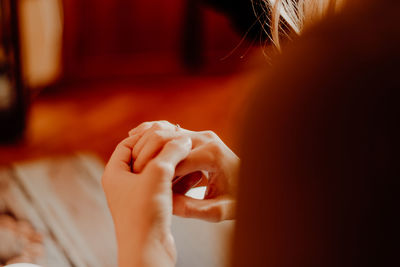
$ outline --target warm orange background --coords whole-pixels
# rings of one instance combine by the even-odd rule
[[[37,87],[26,81],[31,93],[31,102],[27,118],[27,125],[24,139],[12,144],[0,145],[0,164],[46,156],[72,153],[76,151],[86,151],[98,154],[105,162],[116,144],[127,135],[127,131],[144,121],[165,119],[192,130],[213,130],[229,145],[235,149],[239,135],[236,129],[244,110],[245,103],[253,82],[251,71],[254,66],[248,66],[252,54],[249,44],[244,43],[236,50],[241,38],[232,28],[228,20],[220,14],[204,6],[197,5],[198,25],[187,25],[187,0],[159,0],[155,1],[131,0],[67,0],[61,2],[63,23],[59,68],[61,72],[56,81]],[[184,64],[183,53],[187,39],[194,38],[193,55],[201,58],[201,64],[190,69]],[[22,26],[30,24],[29,20],[36,20],[31,5],[25,5],[21,17],[26,22]],[[22,38],[23,45],[29,46],[35,36],[34,31],[40,31],[40,22],[37,28],[31,28],[29,38]],[[200,30],[185,36],[185,31],[188,27]],[[42,35],[37,35],[37,45]],[[37,61],[33,65],[46,63]]]

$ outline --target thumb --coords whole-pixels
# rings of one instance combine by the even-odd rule
[[[173,179],[175,170],[177,164],[185,158],[189,154],[192,144],[190,138],[186,137],[179,137],[175,139],[168,142],[157,156],[149,162],[144,171],[148,172],[153,177],[167,178],[171,180]]]
[[[220,197],[212,199],[195,199],[184,195],[178,194],[173,194],[173,213],[178,216],[188,218],[193,218],[200,219],[213,222],[219,222],[225,220],[234,219],[235,207],[235,200],[227,197]]]

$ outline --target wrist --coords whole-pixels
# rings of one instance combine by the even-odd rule
[[[175,266],[176,260],[176,250],[174,240],[171,233],[169,233],[161,236],[157,235],[150,235],[147,243],[146,243],[143,255],[144,255],[143,260],[143,266],[149,267],[168,266]]]
[[[144,266],[148,267],[157,266],[174,266],[176,261],[176,251],[174,241],[169,229],[153,228],[147,223],[136,221],[136,222],[125,227],[120,224],[116,226],[116,233],[118,245],[118,257],[119,267],[123,267]]]

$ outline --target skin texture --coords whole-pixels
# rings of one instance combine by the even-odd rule
[[[194,132],[183,129],[164,121],[143,123],[129,133],[129,137],[125,139],[117,146],[106,167],[102,179],[103,186],[115,225],[118,247],[119,266],[174,266],[176,259],[176,251],[173,238],[170,231],[172,213],[184,217],[197,218],[210,221],[219,221],[234,218],[236,184],[239,161],[238,157],[212,132]],[[183,195],[187,190],[196,185],[203,176],[203,172],[207,172],[208,183],[206,196],[204,200],[193,199]],[[177,177],[184,177],[173,185],[173,180]]]
[[[180,137],[166,143],[157,156],[150,160],[141,172],[136,174],[131,172],[132,151],[137,140],[138,136],[131,136],[122,141],[116,148],[105,169],[102,179],[103,186],[115,225],[118,247],[119,267],[132,266],[174,266],[176,259],[176,250],[170,230],[172,211],[172,181],[177,164],[188,156],[193,143],[186,137]]]
[[[210,131],[199,132],[189,131],[171,124],[165,121],[157,121],[155,122],[145,122],[129,132],[129,135],[138,140],[132,152],[132,158],[134,159],[133,168],[134,172],[140,173],[145,165],[161,150],[166,143],[180,137],[188,137],[192,142],[193,146],[188,156],[177,167],[175,171],[175,177],[185,177],[174,185],[173,208],[174,214],[182,217],[195,218],[211,221],[219,221],[234,218],[235,196],[237,188],[237,176],[240,162],[238,157],[220,140],[216,134]],[[204,200],[199,200],[184,196],[184,193],[199,180],[201,172],[207,174],[207,188]]]

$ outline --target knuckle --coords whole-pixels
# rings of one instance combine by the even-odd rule
[[[168,126],[172,125],[169,121],[165,120],[161,120],[159,121],[158,121],[161,125]]]
[[[220,206],[217,206],[213,205],[208,209],[208,213],[211,215],[210,218],[211,221],[218,222],[222,220],[223,218],[223,212]]]
[[[218,137],[213,131],[207,130],[209,131],[203,131],[202,134],[207,138],[214,140],[218,138]]]
[[[152,128],[156,130],[168,129],[172,124],[165,120],[159,120],[161,121],[157,121],[153,122]]]
[[[152,126],[153,122],[144,122],[140,124],[137,128],[140,128],[138,127],[143,128],[148,128]]]
[[[152,123],[150,129],[151,130],[160,130],[162,129],[161,124],[160,122],[156,121]]]
[[[181,209],[182,213],[182,216],[188,218],[192,217],[192,212],[193,214],[192,209],[190,203],[189,203],[186,201],[185,200],[182,204],[182,211]]]
[[[162,128],[162,124],[158,122],[153,122],[155,123],[151,126],[151,130],[161,130]]]
[[[218,168],[219,165],[220,166],[222,158],[223,158],[223,154],[221,146],[216,142],[210,142],[206,144],[203,149],[204,153],[203,155],[204,159],[211,165],[209,166],[211,169]]]
[[[212,141],[208,143],[207,146],[208,151],[210,151],[213,155],[218,156],[222,154],[222,149],[221,145],[218,142]]]

